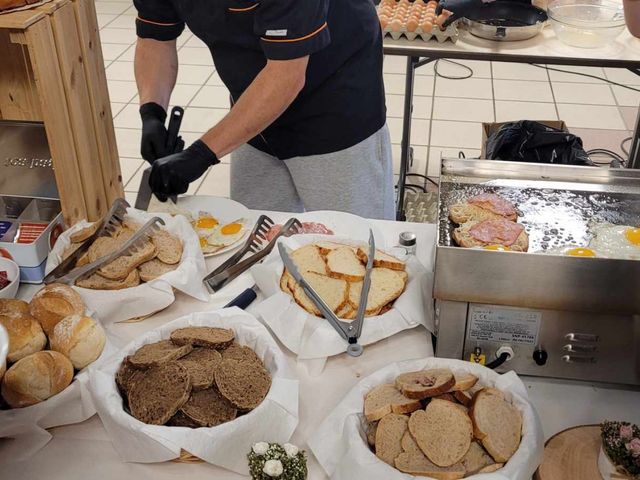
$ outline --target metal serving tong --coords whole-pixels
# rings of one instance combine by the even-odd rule
[[[375,240],[372,230],[370,230],[369,240],[368,257],[359,304],[356,317],[352,322],[347,322],[339,319],[331,309],[320,296],[304,278],[291,258],[288,248],[281,243],[278,246],[284,265],[287,270],[303,289],[306,294],[322,313],[324,317],[333,327],[348,343],[347,352],[350,356],[357,357],[361,355],[363,351],[363,346],[357,342],[361,334],[371,280],[370,276],[373,265],[375,253]]]
[[[72,285],[79,279],[89,276],[105,265],[120,257],[134,254],[141,248],[144,243],[148,242],[150,238],[165,222],[159,217],[152,217],[129,239],[117,250],[109,254],[105,255],[90,263],[81,267],[74,269],[65,275],[57,279],[56,282]]]
[[[54,282],[58,282],[58,279],[63,277],[74,269],[77,261],[84,253],[86,253],[97,238],[105,236],[111,236],[115,229],[122,225],[127,209],[130,205],[127,201],[121,198],[117,198],[113,203],[100,228],[92,235],[74,252],[49,273],[44,279],[44,283],[48,284]]]
[[[216,292],[249,268],[260,261],[272,251],[280,237],[287,237],[299,232],[303,225],[296,218],[291,218],[286,222],[278,233],[270,240],[268,244],[259,250],[255,250],[263,243],[265,231],[257,226],[261,224],[260,219],[242,250],[233,257],[241,253],[246,247],[246,251],[236,258],[231,262],[228,260],[223,266],[226,264],[230,265],[241,258],[247,251],[255,251],[254,255],[247,258],[232,266],[223,268],[219,267],[203,280],[210,293]],[[267,217],[266,218],[273,226],[273,221]]]

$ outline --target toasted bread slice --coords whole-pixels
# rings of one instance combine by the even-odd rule
[[[405,415],[390,413],[382,418],[378,424],[375,437],[376,452],[376,456],[389,465],[394,466],[394,461],[396,457],[402,453],[402,449],[401,442],[404,435],[407,431],[409,418]]]
[[[413,400],[406,397],[392,384],[383,384],[374,388],[365,396],[364,403],[364,414],[368,421],[376,421],[391,413],[404,414],[411,413],[421,408],[421,404],[419,400]]]
[[[378,314],[383,307],[398,298],[404,291],[406,284],[405,277],[399,272],[385,268],[374,268],[371,272],[371,283],[367,300],[366,313],[368,316]],[[363,282],[351,282],[349,290],[349,302],[352,308],[357,309],[359,305]]]
[[[465,202],[461,202],[451,206],[449,210],[449,217],[455,224],[463,224],[469,221],[480,221],[494,219],[505,218],[503,216],[486,209]],[[506,217],[507,218],[514,221],[517,219],[517,215]]]
[[[135,269],[140,265],[154,258],[156,254],[156,249],[153,243],[149,241],[142,244],[136,251],[130,254],[121,256],[101,267],[98,271],[99,274],[104,277],[111,280],[121,280],[127,278],[131,271]]]
[[[174,330],[170,335],[170,339],[176,345],[190,345],[194,347],[202,347],[220,350],[227,348],[235,340],[235,335],[233,330],[229,329],[202,326],[200,327],[185,327]]]
[[[334,278],[339,278],[353,282],[363,280],[365,273],[365,268],[358,258],[355,252],[350,248],[345,246],[337,248],[329,252],[326,257],[327,267],[329,271],[329,275]]]
[[[162,262],[169,265],[173,265],[179,263],[182,258],[183,250],[183,246],[182,242],[178,237],[163,229],[158,229],[151,237],[152,242],[156,248],[157,258]]]
[[[443,400],[432,399],[424,410],[413,412],[409,420],[409,430],[420,448],[430,461],[441,467],[448,467],[454,465],[462,460],[469,449],[473,433],[473,427],[469,416],[457,406],[451,402]]]
[[[128,361],[134,368],[143,369],[147,369],[156,366],[168,363],[183,357],[191,352],[194,348],[190,345],[178,346],[169,340],[162,340],[157,342],[143,345],[134,354],[129,357]]]
[[[497,237],[491,241],[485,242],[473,237],[470,231],[474,226],[480,223],[476,221],[469,221],[456,228],[452,233],[452,237],[456,244],[464,248],[483,247],[491,245],[500,245],[505,246],[508,250],[518,252],[524,252],[528,251],[529,241],[528,235],[525,229],[522,230],[513,243],[509,245],[507,242]],[[512,222],[515,225],[519,225]]]
[[[125,279],[121,280],[111,280],[104,277],[97,273],[95,273],[86,278],[77,280],[75,285],[82,288],[101,290],[118,290],[135,287],[140,284],[140,277],[137,269],[133,269]]]
[[[465,475],[472,475],[477,473],[484,468],[495,463],[493,459],[478,442],[474,441],[473,440],[467,453],[462,460],[462,463],[465,468]]]
[[[344,280],[337,279],[324,275],[313,272],[305,272],[304,278],[332,310],[335,312],[344,306],[348,299],[349,284]],[[306,294],[301,286],[294,282],[293,296],[297,303],[308,312],[321,317],[321,312]]]
[[[314,245],[309,244],[297,249],[291,253],[291,258],[301,274],[308,272],[314,272],[325,275],[328,274],[326,263],[320,253],[320,249]]]
[[[433,369],[403,373],[396,378],[395,385],[403,394],[409,398],[416,399],[421,399],[435,397],[448,391],[455,383],[455,378],[450,370],[444,369]]]
[[[404,271],[406,267],[405,263],[395,257],[384,252],[380,250],[376,250],[374,258],[373,266],[376,267],[386,268],[400,271]],[[363,247],[359,247],[357,251],[357,255],[362,262],[362,263],[366,264],[368,260],[368,252]]]
[[[455,382],[454,386],[450,389],[448,393],[459,391],[465,391],[471,389],[477,383],[478,379],[474,374],[466,373],[454,374]]]
[[[138,267],[140,279],[145,282],[149,282],[154,280],[164,275],[165,274],[175,270],[179,266],[176,264],[170,265],[160,261],[157,257],[142,264]]]
[[[498,464],[507,462],[519,447],[522,433],[522,417],[516,407],[506,400],[503,394],[499,390],[491,388],[485,388],[476,393],[473,400],[470,415],[473,422],[473,429],[475,437],[481,440],[484,447]]]

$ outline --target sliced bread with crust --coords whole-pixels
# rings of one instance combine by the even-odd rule
[[[517,220],[517,215],[505,217],[486,209],[464,202],[463,202],[452,205],[449,209],[449,217],[455,224],[463,224],[469,221],[480,221],[493,219],[506,218],[513,221]]]
[[[214,383],[214,372],[217,367],[222,361],[222,355],[216,350],[205,348],[194,348],[191,352],[176,361],[187,369],[191,377],[192,383],[192,389],[195,391],[209,389]]]
[[[462,463],[465,469],[465,475],[467,476],[475,474],[487,466],[495,464],[493,459],[477,441],[472,441],[469,450],[462,460]]]
[[[170,362],[149,369],[134,385],[128,396],[131,414],[137,419],[145,423],[155,425],[163,425],[172,418],[175,414],[189,399],[191,392],[191,379],[187,370],[176,362]]]
[[[351,319],[353,314],[353,318],[355,318],[355,314],[357,313],[349,303],[350,302],[346,302],[339,310],[335,312],[339,319]]]
[[[289,270],[284,269],[282,274],[280,278],[280,284],[279,282],[280,289],[284,292],[289,294],[293,294],[292,290],[288,287],[291,282],[291,285],[295,285],[295,281],[291,275],[288,271]]]
[[[347,247],[351,249],[356,253],[358,247],[341,243],[335,242],[325,241],[321,241],[314,244],[320,249],[320,254],[326,257],[331,251],[337,249],[335,248]]]
[[[322,256],[318,247],[312,244],[308,244],[295,250],[296,251],[291,252],[291,258],[301,274],[308,272],[316,272],[325,275],[328,273],[326,264]]]
[[[394,462],[397,456],[402,453],[402,449],[401,442],[404,435],[407,431],[409,418],[405,415],[390,413],[382,418],[378,424],[375,436],[376,456],[389,465],[394,466]]]
[[[476,473],[482,474],[485,473],[492,473],[504,467],[504,463],[494,463],[483,468]]]
[[[213,327],[197,327],[193,326],[176,329],[170,334],[170,338],[173,343],[177,345],[190,345],[194,347],[202,347],[219,350],[225,349],[234,341],[235,335],[233,330]]]
[[[335,312],[342,308],[348,300],[349,284],[344,280],[331,277],[313,272],[307,272],[302,275],[305,279],[331,309]],[[294,282],[293,287],[293,296],[295,301],[308,312],[321,317],[321,312],[306,294],[300,285]]]
[[[459,391],[465,391],[471,389],[477,383],[478,379],[475,375],[468,373],[454,373],[455,382],[454,386],[450,389],[448,393]]]
[[[109,236],[103,236],[99,237],[92,243],[87,252],[87,257],[88,263],[93,262],[102,257],[112,253],[116,251],[124,242],[118,240],[117,238]]]
[[[98,229],[102,225],[102,221],[97,221],[71,234],[69,237],[70,242],[75,243],[79,243],[83,242],[93,235]]]
[[[464,467],[460,462],[448,467],[439,467],[432,462],[421,452],[408,453],[404,452],[397,456],[394,463],[396,468],[402,472],[413,475],[428,477],[437,480],[455,480],[462,479],[465,475]]]
[[[264,367],[264,365],[262,361],[255,352],[255,351],[248,347],[243,345],[238,344],[234,342],[228,347],[222,351],[222,359],[227,360],[234,360],[240,362],[246,362],[255,363]]]
[[[450,370],[446,369],[432,369],[405,373],[396,377],[395,385],[403,394],[409,398],[416,399],[422,399],[434,397],[442,394],[448,391],[455,383],[455,378]]]
[[[403,293],[406,285],[405,277],[394,270],[383,268],[374,268],[371,272],[371,282],[367,300],[366,315],[372,315],[377,314],[383,307],[396,299]],[[357,309],[359,305],[362,290],[363,282],[351,282],[349,289],[349,297],[348,301],[352,308]]]
[[[174,271],[178,266],[178,264],[169,265],[161,261],[157,258],[155,258],[141,264],[138,268],[140,279],[145,282],[149,282],[154,280],[169,272]]]
[[[179,346],[168,340],[163,340],[153,343],[144,345],[137,350],[134,354],[129,357],[129,361],[134,368],[142,369],[146,369],[173,361],[183,357],[191,352],[193,348],[190,344]]]
[[[137,269],[133,269],[125,279],[121,280],[111,280],[104,277],[97,273],[95,273],[85,278],[80,279],[76,281],[76,286],[84,288],[99,290],[118,290],[135,287],[140,284],[140,277]]]
[[[470,416],[473,423],[473,429],[475,437],[481,440],[482,444],[497,463],[507,462],[519,447],[522,433],[522,416],[516,407],[506,400],[502,392],[492,388],[484,388],[475,394],[471,407]]]
[[[172,265],[178,264],[182,258],[183,252],[183,246],[182,242],[178,237],[163,229],[159,229],[151,236],[151,240],[156,249],[158,259],[165,264]]]
[[[134,252],[130,254],[121,256],[101,267],[98,271],[99,274],[104,277],[111,280],[121,280],[127,278],[131,271],[135,269],[140,265],[154,258],[156,254],[156,249],[153,243],[149,241],[146,241]]]
[[[129,362],[130,356],[127,356],[122,362],[116,374],[115,379],[116,384],[121,395],[126,404],[128,401],[128,395],[135,384],[144,375],[144,371],[136,368]]]
[[[182,406],[180,410],[187,418],[200,427],[213,427],[235,419],[237,414],[237,410],[227,399],[222,396],[216,388],[209,388],[205,390],[192,392],[191,396],[187,402]]]
[[[248,362],[240,362],[232,359],[228,359],[221,362],[215,371],[215,383],[221,394],[235,406],[238,410],[245,411],[254,409],[262,402],[269,392],[271,385],[271,375],[263,366],[256,363]]]
[[[365,267],[360,261],[355,253],[351,248],[344,246],[331,250],[326,256],[327,267],[329,271],[329,275],[334,278],[340,278],[351,282],[362,281],[365,275]]]
[[[472,395],[465,391],[454,391],[453,394],[457,401],[461,404],[466,407],[470,407],[472,402]]]
[[[395,257],[384,252],[380,250],[376,250],[374,257],[373,267],[378,267],[401,271],[404,271],[406,267],[405,263]],[[368,261],[368,252],[363,247],[359,247],[357,251],[357,255],[362,263],[366,264]]]
[[[449,467],[461,461],[469,449],[473,434],[473,427],[469,416],[457,406],[451,402],[443,400],[432,399],[424,410],[413,412],[409,420],[409,431],[422,451],[430,461],[441,467]]]
[[[410,413],[421,408],[421,404],[419,400],[413,400],[406,397],[392,384],[382,384],[369,391],[364,399],[364,414],[368,421],[376,421],[391,413],[402,414]]]

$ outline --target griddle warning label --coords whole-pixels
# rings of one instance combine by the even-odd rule
[[[481,305],[470,305],[470,323],[468,337],[473,340],[503,343],[513,343],[534,346],[538,343],[538,335],[542,316],[541,312],[527,310]]]

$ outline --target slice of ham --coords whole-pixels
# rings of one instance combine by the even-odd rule
[[[468,203],[493,212],[499,215],[507,217],[517,216],[517,212],[515,206],[510,202],[504,198],[496,194],[485,193],[472,197],[467,200]]]
[[[474,225],[469,229],[470,235],[475,239],[486,244],[500,244],[506,246],[510,246],[514,244],[519,236],[524,230],[524,226],[520,224],[504,219],[485,220]]]
[[[319,234],[332,235],[335,233],[323,224],[315,222],[302,222],[302,228],[299,234]],[[282,227],[282,224],[276,224],[269,229],[265,235],[267,241],[271,241],[272,238],[279,232]]]

